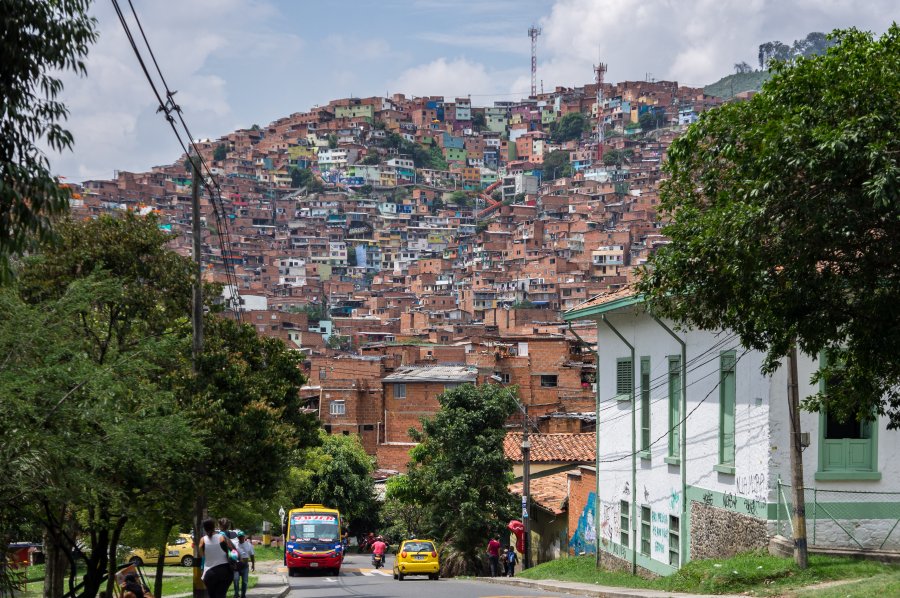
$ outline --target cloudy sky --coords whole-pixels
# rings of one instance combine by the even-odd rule
[[[389,94],[471,96],[475,105],[526,96],[530,88],[530,43],[526,31],[533,22],[544,30],[538,41],[538,76],[545,90],[592,81],[592,65],[600,60],[608,64],[607,80],[664,79],[701,87],[731,72],[734,63],[744,60],[755,66],[758,44],[776,39],[789,44],[808,33],[852,26],[881,33],[900,16],[900,5],[893,0],[343,0],[132,0],[162,69],[196,138],[217,137],[238,128],[261,124],[339,97]],[[93,12],[99,23],[100,40],[91,48],[86,78],[67,77],[62,99],[70,108],[69,126],[75,137],[75,151],[50,156],[54,171],[74,181],[112,177],[115,170],[139,171],[174,161],[181,151],[170,129],[156,110],[157,104],[128,44],[109,0],[94,0]]]

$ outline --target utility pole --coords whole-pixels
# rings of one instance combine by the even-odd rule
[[[522,512],[524,528],[524,542],[523,569],[527,569],[531,567],[530,547],[530,533],[531,529],[530,518],[530,443],[528,433],[528,414],[527,405],[520,403],[523,414],[523,434],[521,447],[523,460],[523,481]]]
[[[805,498],[803,474],[802,453],[803,448],[801,438],[799,397],[796,342],[792,342],[788,355],[788,395],[790,422],[790,458],[793,500],[792,525],[794,548],[794,560],[798,567],[805,570],[808,566],[808,558],[805,507]]]
[[[194,277],[192,297],[192,365],[194,377],[198,376],[200,372],[200,359],[203,348],[203,317],[200,207],[199,194],[200,196],[201,175],[198,162],[199,156],[195,159],[191,159],[192,167],[192,232],[194,268]],[[199,547],[203,533],[201,528],[202,522],[206,515],[206,496],[201,492],[195,497],[194,512],[194,529],[193,598],[206,598],[207,594],[205,586],[201,580],[200,557]]]

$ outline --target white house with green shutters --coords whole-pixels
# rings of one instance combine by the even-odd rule
[[[600,561],[621,568],[669,574],[691,559],[727,556],[743,550],[766,547],[774,536],[791,536],[789,509],[791,504],[787,375],[784,367],[769,377],[760,373],[763,353],[743,349],[735,334],[724,331],[677,331],[671,322],[657,319],[646,311],[642,300],[628,289],[589,300],[564,314],[566,320],[594,319],[598,329],[597,490],[582,515],[594,518]],[[840,422],[824,413],[802,413],[801,424],[810,444],[803,452],[808,540],[813,547],[836,547],[859,550],[900,550],[900,453],[900,433],[886,429],[886,419],[870,423]],[[801,356],[798,365],[801,398],[819,391],[810,381],[819,366],[819,356]]]

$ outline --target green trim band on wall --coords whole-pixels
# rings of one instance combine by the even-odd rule
[[[881,480],[882,474],[877,471],[817,471],[815,474],[815,479],[821,481],[836,481]]]
[[[607,554],[627,562],[631,564],[633,557],[636,557],[636,564],[641,567],[655,574],[662,576],[667,576],[676,572],[677,568],[642,554],[633,555],[633,551],[630,548],[624,547],[617,543],[603,540],[600,544],[600,550]]]

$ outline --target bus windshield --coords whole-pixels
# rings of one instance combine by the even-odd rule
[[[291,519],[289,531],[289,537],[291,541],[309,541],[332,542],[338,541],[340,536],[337,517],[329,514],[299,513],[293,515]]]

